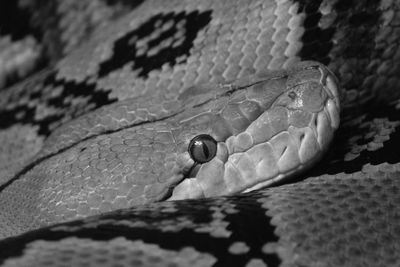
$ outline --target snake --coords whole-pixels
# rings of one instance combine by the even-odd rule
[[[369,266],[400,266],[398,251],[400,244],[399,174],[400,76],[400,2],[395,0],[368,1],[322,0],[253,0],[109,1],[71,1],[48,3],[22,1],[19,5],[33,13],[32,20],[41,31],[39,44],[31,39],[1,38],[0,84],[6,87],[0,91],[0,138],[2,142],[0,180],[0,263],[4,266]]]

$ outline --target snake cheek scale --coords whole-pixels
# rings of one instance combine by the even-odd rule
[[[41,30],[40,43],[29,37],[19,40],[4,27],[0,34],[2,43],[0,83],[9,85],[18,73],[23,76],[35,63],[39,68],[47,61],[49,66],[21,82],[0,91],[0,184],[0,263],[4,266],[356,266],[400,266],[399,154],[400,12],[400,1],[291,0],[273,1],[209,1],[103,1],[71,1],[48,2],[22,1],[19,8],[30,11],[35,26]],[[298,178],[288,178],[281,184],[266,189],[244,183],[254,191],[226,196],[214,196],[226,191],[231,183],[224,183],[207,198],[164,201],[158,197],[185,198],[192,178],[187,176],[181,189],[182,175],[177,175],[177,163],[188,174],[199,171],[208,174],[202,176],[205,181],[216,173],[180,164],[196,160],[210,166],[222,150],[208,150],[208,145],[224,146],[216,135],[185,127],[194,134],[186,134],[185,145],[179,147],[182,157],[177,157],[168,130],[179,118],[190,122],[199,110],[209,111],[212,103],[225,100],[242,101],[256,92],[257,83],[286,84],[285,78],[297,74],[289,69],[306,60],[322,62],[339,78],[343,102],[339,104],[337,93],[325,101],[324,113],[332,113],[331,128],[338,127],[338,115],[330,107],[341,107],[341,124],[325,157]],[[330,92],[321,90],[311,97],[298,97],[302,89],[302,79],[315,78],[312,66],[310,73],[291,80],[299,87],[297,92],[284,94],[270,106],[287,115],[286,107],[310,100],[310,110],[322,109],[314,99]],[[250,123],[235,123],[230,116],[228,124],[241,130]],[[332,88],[331,79],[319,79],[322,85]],[[233,137],[225,146],[231,149],[236,142]],[[189,143],[199,146],[188,150]],[[210,190],[194,192],[205,195]],[[19,67],[21,57],[27,61]],[[255,76],[261,79],[253,85]],[[178,187],[171,192],[170,185]]]

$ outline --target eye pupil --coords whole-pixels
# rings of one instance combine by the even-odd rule
[[[206,145],[203,146],[203,151],[205,158],[208,158],[210,154],[208,149]]]
[[[195,162],[200,163],[204,163],[210,161],[216,154],[217,147],[217,143],[214,138],[213,138],[209,135],[203,134],[197,136],[193,138],[189,144],[188,150],[191,157]]]

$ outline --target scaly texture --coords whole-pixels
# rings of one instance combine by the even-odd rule
[[[78,141],[86,137],[88,127],[100,125],[100,132],[124,127],[133,122],[127,116],[126,102],[131,98],[142,96],[157,103],[171,99],[185,88],[206,82],[217,83],[288,66],[300,60],[311,59],[325,63],[338,75],[346,91],[342,125],[329,154],[318,166],[294,183],[237,196],[158,203],[122,210],[41,229],[0,241],[1,257],[5,266],[47,265],[58,266],[74,264],[140,266],[159,264],[213,266],[279,266],[398,266],[400,260],[397,254],[399,243],[399,174],[398,133],[400,104],[398,100],[400,13],[398,1],[292,1],[148,1],[120,18],[105,16],[110,22],[98,26],[91,37],[78,48],[72,48],[80,37],[65,46],[65,52],[72,51],[53,68],[38,74],[24,84],[2,91],[1,106],[3,136],[2,159],[9,161],[1,172],[0,218],[9,218],[10,214],[18,213],[19,204],[35,205],[35,198],[26,200],[16,185],[29,191],[40,185],[40,178],[28,180],[30,171],[47,161],[63,155],[65,145],[51,140],[57,131]],[[18,234],[31,228],[29,220],[16,222],[3,220],[1,228]],[[105,212],[119,201],[118,192],[111,191],[93,202],[110,203]],[[139,116],[142,121],[154,120],[160,110],[157,105]],[[103,183],[109,176],[106,171],[96,174]],[[103,170],[119,169],[105,160]],[[80,174],[85,170],[78,165],[69,173]],[[121,2],[115,11],[106,14],[121,14]],[[148,108],[149,104],[137,103],[138,107]],[[69,207],[73,214],[80,205]],[[121,140],[117,138],[112,141],[119,145]],[[48,223],[63,221],[62,217]],[[82,206],[89,201],[82,198]],[[116,184],[125,189],[117,179]],[[11,143],[7,136],[14,136]],[[65,16],[64,21],[73,21]]]

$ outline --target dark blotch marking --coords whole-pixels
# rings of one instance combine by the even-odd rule
[[[306,12],[306,18],[304,24],[306,30],[302,39],[305,43],[300,53],[300,57],[305,60],[313,59],[328,64],[330,60],[329,53],[333,47],[332,39],[335,32],[340,30],[340,39],[335,41],[341,42],[336,48],[336,53],[341,56],[344,60],[359,60],[364,63],[366,58],[374,58],[374,53],[380,55],[382,51],[376,51],[374,44],[381,14],[379,7],[379,1],[371,1],[339,0],[334,6],[337,16],[332,25],[333,28],[322,30],[318,27],[319,19],[321,15],[318,10],[319,6],[322,1],[304,0],[293,0],[300,5],[299,12]],[[363,166],[368,163],[375,165],[385,162],[394,163],[400,162],[400,154],[395,148],[400,146],[400,139],[399,128],[390,136],[390,140],[384,143],[384,147],[375,151],[363,151],[360,156],[348,162],[344,162],[343,158],[349,149],[346,145],[346,141],[351,137],[357,134],[363,135],[367,129],[360,129],[356,127],[351,127],[345,128],[341,127],[337,133],[333,142],[334,146],[319,164],[306,174],[302,175],[301,179],[308,176],[318,176],[322,174],[337,174],[342,172],[349,173],[360,171]],[[364,121],[371,121],[375,118],[392,117],[392,121],[400,119],[400,114],[398,110],[380,103],[371,103],[364,106],[362,111],[359,111],[354,114],[368,114]],[[358,88],[361,83],[362,75],[359,78],[353,79],[343,86],[346,88]],[[366,66],[361,65],[355,71],[361,71],[366,69]],[[352,116],[352,112],[344,110],[343,115],[347,112]],[[363,140],[359,142],[367,143],[370,140]]]
[[[11,35],[13,41],[17,41],[29,35],[33,35],[37,40],[41,40],[41,35],[39,29],[32,28],[31,19],[31,14],[27,9],[23,9],[18,6],[18,1],[12,0],[2,0],[0,3],[0,35]]]
[[[330,61],[329,54],[334,46],[333,37],[336,31],[340,29],[345,38],[340,45],[343,51],[338,53],[345,58],[358,58],[362,59],[367,58],[369,54],[373,49],[375,34],[374,29],[379,23],[380,12],[379,11],[379,1],[367,1],[345,0],[340,0],[334,5],[334,9],[337,13],[337,16],[331,27],[322,30],[318,25],[322,15],[318,10],[322,0],[294,0],[292,1],[299,4],[299,13],[305,12],[306,16],[303,26],[305,30],[302,40],[305,44],[298,55],[304,60],[316,60],[328,65]]]
[[[168,63],[172,66],[176,63],[177,58],[183,56],[187,56],[199,31],[205,27],[211,21],[211,11],[201,12],[196,11],[186,14],[185,12],[177,13],[159,14],[153,17],[134,30],[128,33],[124,36],[120,38],[114,43],[113,54],[111,58],[100,64],[100,68],[98,74],[100,77],[104,77],[111,72],[121,68],[128,63],[133,62],[132,70],[139,70],[139,77],[146,78],[149,72],[161,68],[163,64]],[[150,56],[144,55],[138,55],[135,45],[136,42],[151,35],[155,31],[158,21],[162,25],[173,19],[174,23],[172,27],[161,33],[161,35],[152,40],[148,41],[148,50],[158,46],[163,41],[175,35],[178,31],[176,25],[179,21],[186,20],[185,26],[186,34],[183,36],[184,40],[182,44],[176,47],[168,47],[161,49],[157,54]]]
[[[95,241],[109,241],[117,237],[124,237],[130,241],[140,240],[148,244],[156,244],[162,248],[170,250],[177,251],[189,246],[202,253],[208,253],[217,258],[217,262],[212,266],[216,267],[229,266],[245,266],[252,258],[260,258],[270,266],[279,266],[281,260],[277,254],[266,254],[261,250],[265,243],[278,241],[278,237],[274,234],[275,228],[271,223],[271,217],[265,215],[266,211],[258,200],[262,196],[255,192],[246,195],[226,197],[223,201],[232,204],[239,213],[232,214],[221,208],[221,213],[226,217],[222,220],[229,223],[227,230],[233,233],[228,237],[213,236],[208,233],[215,229],[211,208],[218,204],[212,199],[188,200],[175,203],[177,211],[171,212],[166,211],[161,207],[156,207],[157,203],[147,210],[142,207],[138,209],[133,208],[107,213],[101,216],[104,221],[100,226],[84,228],[81,220],[65,223],[64,225],[81,227],[74,232],[64,231],[57,231],[47,227],[15,237],[0,241],[0,264],[9,258],[21,256],[29,243],[38,240],[57,241],[72,235],[81,238],[88,238]],[[229,247],[235,242],[245,242],[251,250],[244,254],[229,254]],[[163,230],[165,226],[162,221],[172,225],[176,222],[177,226],[184,224],[178,222],[189,222],[186,226],[171,232]],[[144,222],[144,226],[129,227],[126,223],[117,225],[112,223],[118,221]],[[210,227],[210,231],[204,232],[195,231],[204,225]],[[187,227],[192,223],[192,227]]]
[[[220,259],[219,266],[246,266],[246,263],[255,258],[261,259],[270,267],[275,267],[280,266],[281,260],[279,256],[274,253],[269,254],[262,251],[263,246],[268,243],[279,241],[279,237],[274,233],[276,228],[271,222],[272,218],[266,214],[266,209],[262,207],[261,202],[257,201],[260,196],[256,191],[249,193],[235,196],[235,201],[233,201],[236,207],[234,208],[240,212],[227,215],[225,220],[231,222],[227,228],[233,233],[228,239],[245,243],[250,249],[248,253],[241,255],[232,255]]]
[[[398,149],[400,146],[400,127],[398,126],[390,136],[389,140],[383,142],[383,147],[374,151],[363,150],[358,157],[350,161],[344,161],[343,158],[346,153],[349,152],[349,148],[346,144],[349,139],[356,135],[365,135],[369,130],[363,127],[352,126],[340,127],[331,144],[334,144],[322,161],[317,164],[316,166],[296,180],[290,182],[295,182],[309,176],[319,176],[325,174],[329,174],[333,175],[341,173],[354,173],[360,171],[366,164],[377,165],[384,163],[397,164],[400,162],[400,152]],[[377,118],[387,118],[391,121],[400,121],[400,112],[398,109],[384,105],[373,105],[365,107],[362,112],[368,116],[360,123],[361,126],[364,122],[370,122]],[[358,145],[364,145],[373,140],[372,136],[371,138],[365,138],[358,141]]]
[[[322,16],[318,9],[322,1],[323,0],[293,0],[299,4],[299,13],[305,12],[306,16],[303,24],[305,31],[302,37],[302,42],[305,44],[299,53],[299,56],[304,60],[316,60],[321,62],[325,64],[329,63],[328,53],[329,53],[333,46],[332,37],[336,29],[332,28],[322,29],[317,26]]]
[[[50,125],[55,124],[61,124],[62,119],[66,116],[71,116],[70,120],[99,107],[115,102],[117,100],[108,98],[110,91],[97,90],[95,84],[86,82],[67,81],[63,79],[56,79],[56,72],[49,72],[44,78],[32,83],[27,83],[24,85],[27,89],[22,91],[26,93],[30,87],[40,86],[41,88],[45,88],[46,86],[57,87],[61,87],[62,91],[59,95],[51,97],[44,95],[46,91],[37,91],[33,92],[29,95],[29,99],[36,100],[49,108],[53,107],[59,110],[64,110],[58,114],[51,114],[42,118],[38,119],[36,114],[37,110],[37,106],[17,106],[11,109],[4,109],[0,111],[0,129],[5,129],[19,123],[33,125],[39,125],[39,130],[37,134],[47,136],[51,133]],[[70,101],[66,101],[67,98],[75,99],[81,97],[85,97],[84,109],[82,106],[77,107]],[[94,104],[92,109],[86,109],[89,104]]]

